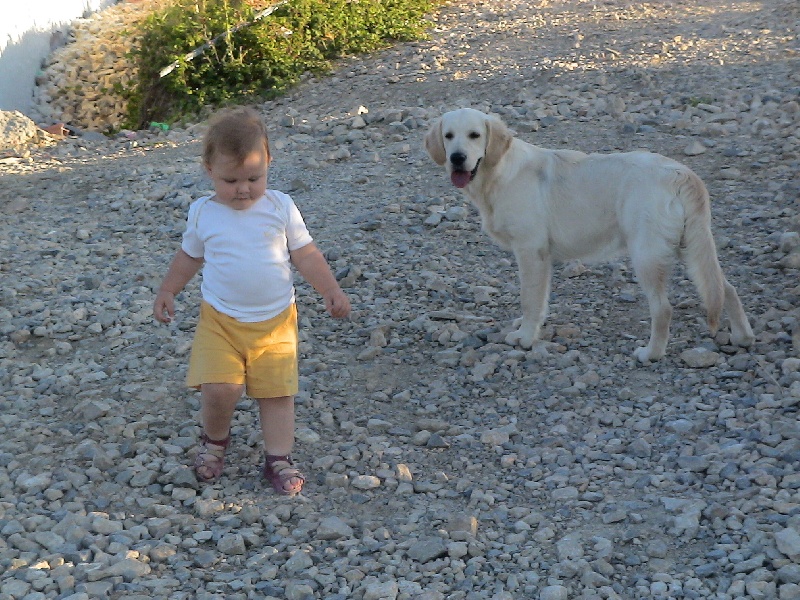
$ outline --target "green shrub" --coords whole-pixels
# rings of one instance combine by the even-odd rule
[[[128,127],[140,128],[152,121],[173,122],[181,118],[202,113],[204,108],[274,97],[285,91],[305,72],[320,73],[329,69],[331,60],[350,54],[373,51],[397,41],[407,41],[424,37],[427,22],[425,16],[444,0],[290,0],[262,19],[253,20],[259,12],[242,0],[173,0],[166,8],[152,14],[144,21],[140,44],[134,52],[139,71],[138,86],[128,93]],[[191,60],[185,55],[215,39],[202,54]],[[159,76],[162,69],[175,63],[175,68],[165,76]]]

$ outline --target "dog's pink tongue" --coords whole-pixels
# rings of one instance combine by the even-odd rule
[[[466,171],[453,171],[451,174],[451,180],[454,186],[458,188],[463,188],[470,182],[471,178],[471,174]]]

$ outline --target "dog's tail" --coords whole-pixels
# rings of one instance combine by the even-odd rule
[[[685,209],[685,218],[682,248],[689,275],[700,295],[706,310],[708,325],[712,335],[716,334],[720,324],[725,298],[724,277],[718,260],[715,243],[710,228],[711,220],[709,195],[706,187],[700,178],[689,169],[678,171],[679,179],[677,183],[678,195]]]

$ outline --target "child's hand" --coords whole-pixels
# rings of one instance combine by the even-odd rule
[[[346,318],[350,315],[351,309],[351,305],[348,297],[340,288],[324,298],[326,310],[333,318]]]
[[[170,323],[174,316],[174,294],[164,290],[159,290],[154,302],[153,309],[154,316],[156,320],[162,323]]]

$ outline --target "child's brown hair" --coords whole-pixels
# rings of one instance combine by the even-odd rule
[[[209,121],[209,126],[204,138],[202,159],[204,164],[208,165],[217,154],[229,155],[241,161],[249,154],[254,151],[263,149],[266,153],[268,163],[271,159],[267,129],[260,114],[254,108],[242,106],[222,110],[214,114]]]

